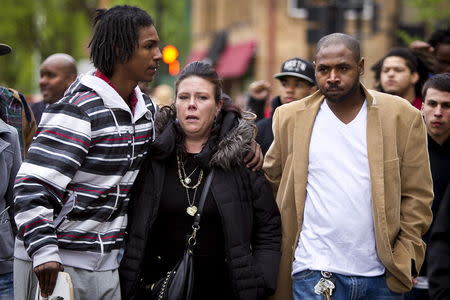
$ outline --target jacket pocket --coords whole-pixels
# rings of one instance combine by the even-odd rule
[[[6,222],[0,224],[0,261],[10,260],[13,256],[14,242],[14,238],[10,222],[6,220]]]

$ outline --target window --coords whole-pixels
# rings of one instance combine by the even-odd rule
[[[310,2],[312,1],[304,0],[287,0],[288,2],[288,15],[292,17],[299,18],[307,18],[308,16],[308,11],[306,8],[305,4],[308,4],[305,2]]]
[[[288,15],[295,18],[308,18],[308,12],[309,8],[313,8],[324,7],[328,6],[330,2],[334,2],[338,7],[344,8],[345,12],[344,13],[346,19],[356,19],[357,15],[357,10],[351,8],[357,6],[362,7],[362,19],[367,20],[372,19],[374,12],[374,0],[348,0],[326,1],[300,0],[288,0]]]
[[[373,0],[361,0],[356,2],[362,2],[362,12],[360,17],[364,20],[370,20],[373,18],[374,10],[374,5]],[[357,11],[353,9],[347,9],[345,12],[345,18],[351,20],[355,20],[357,17]]]

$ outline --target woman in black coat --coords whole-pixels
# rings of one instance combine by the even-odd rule
[[[214,169],[215,174],[207,195],[194,250],[194,286],[192,299],[264,299],[275,291],[280,255],[281,229],[280,216],[271,190],[262,173],[249,171],[241,162],[253,139],[254,125],[242,117],[241,111],[230,103],[221,99],[221,82],[216,72],[210,65],[200,62],[193,62],[184,69],[176,83],[176,98],[174,106],[160,109],[156,124],[158,137],[149,150],[149,158],[144,164],[133,189],[129,210],[129,228],[125,251],[120,270],[122,295],[124,299],[148,299],[146,288],[166,275],[173,268],[184,252],[186,238],[192,231],[191,226],[207,174]]]

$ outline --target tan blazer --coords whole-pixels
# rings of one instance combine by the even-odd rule
[[[391,290],[400,293],[410,290],[412,286],[411,276],[420,269],[424,258],[425,246],[421,238],[428,228],[432,220],[431,205],[433,197],[432,184],[427,147],[426,127],[419,111],[402,98],[363,88],[367,99],[367,142],[372,192],[372,207],[377,251],[379,258],[385,266],[387,283]],[[292,299],[291,284],[291,267],[302,223],[306,194],[310,139],[316,115],[324,98],[319,91],[307,98],[279,107],[274,114],[273,123],[274,141],[266,155],[263,167],[267,178],[272,183],[282,218],[282,254],[277,289],[274,299],[286,300]]]

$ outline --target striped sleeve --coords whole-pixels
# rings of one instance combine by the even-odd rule
[[[91,141],[91,125],[89,116],[81,109],[75,105],[60,102],[52,105],[44,112],[36,137],[29,150],[27,159],[21,166],[17,175],[14,189],[15,199],[15,219],[18,229],[18,238],[23,241],[28,254],[33,260],[34,266],[50,261],[59,261],[57,242],[53,221],[54,211],[59,212],[62,206],[66,188],[72,179],[87,155]]]

